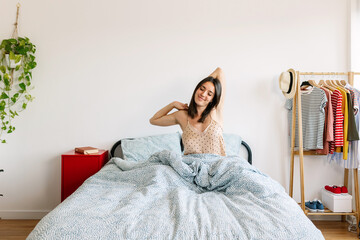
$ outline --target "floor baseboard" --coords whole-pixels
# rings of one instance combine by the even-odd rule
[[[40,219],[50,212],[50,210],[39,210],[35,211],[29,210],[0,210],[0,219]]]

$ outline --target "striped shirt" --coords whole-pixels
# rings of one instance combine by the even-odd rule
[[[306,150],[319,149],[323,149],[323,137],[325,118],[325,113],[324,108],[327,102],[327,99],[324,91],[316,87],[312,87],[312,89],[304,91],[301,91],[302,118],[303,138],[303,148]],[[292,107],[293,99],[287,99],[285,106],[288,110],[288,117],[290,128],[292,128]],[[296,110],[295,140],[295,147],[299,147],[298,133],[297,108]]]
[[[334,142],[331,142],[330,145],[329,153],[333,153],[335,149],[335,147],[342,146],[343,146],[343,123],[344,119],[341,108],[342,108],[342,96],[339,90],[334,90],[331,96],[332,107],[333,111],[334,119]]]
[[[343,88],[337,87],[337,88],[341,93],[343,102],[342,107],[342,112],[344,117],[343,126],[343,137],[344,135],[343,142],[343,148],[339,147],[336,147],[335,151],[338,152],[343,152],[343,158],[344,160],[347,159],[349,143],[347,139],[348,133],[348,114],[347,93]]]

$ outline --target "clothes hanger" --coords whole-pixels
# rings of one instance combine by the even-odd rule
[[[338,87],[345,91],[346,93],[350,93],[349,90],[344,87],[344,84],[343,86],[340,80],[334,80],[334,81]]]
[[[327,85],[332,87],[335,88],[336,88],[336,87],[332,81],[333,80],[327,80],[325,81]]]
[[[325,86],[325,84],[324,80],[319,80],[319,83],[318,83],[320,87],[328,88]]]
[[[341,80],[335,80],[338,86],[344,87],[344,85],[339,81]]]
[[[335,88],[337,88],[337,87],[334,82],[334,78],[333,80],[334,76],[333,78],[334,74],[333,76],[331,72],[331,75],[329,75],[329,80],[326,81],[328,84]]]
[[[313,85],[311,85],[309,81],[305,80],[307,81],[302,81],[300,87],[300,91],[301,89],[302,93],[305,93],[311,91],[313,87]]]
[[[315,80],[308,80],[309,83],[313,86],[318,87],[316,88],[320,88],[322,87],[318,85]]]
[[[340,81],[338,80],[333,79],[333,80],[330,81],[332,82],[334,87],[339,88],[343,90],[347,93],[348,93],[350,92],[346,89],[344,87],[341,83],[340,85]],[[335,75],[331,75],[335,78],[337,77]]]
[[[348,85],[346,84],[348,83],[344,80],[340,80],[340,83],[344,86]]]
[[[322,79],[322,80],[319,81],[319,85],[328,89],[332,92],[336,90],[336,89],[325,82],[326,81]],[[325,78],[324,75],[323,78]]]
[[[308,81],[304,81],[301,83],[301,87],[308,86],[314,86]]]
[[[335,86],[334,85],[331,79],[331,76],[333,75],[330,75],[330,79],[328,80],[326,80],[324,81],[325,85],[326,86],[333,91],[335,91],[337,87]]]

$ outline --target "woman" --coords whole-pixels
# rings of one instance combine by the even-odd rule
[[[215,71],[206,78],[199,82],[194,91],[189,105],[175,101],[166,106],[157,112],[150,120],[150,124],[161,126],[169,126],[179,124],[182,130],[183,130],[182,139],[184,147],[184,155],[191,154],[206,153],[217,154],[225,157],[225,146],[222,134],[223,116],[223,107],[225,88],[225,80],[223,72],[219,67]],[[178,111],[168,114],[175,107]]]

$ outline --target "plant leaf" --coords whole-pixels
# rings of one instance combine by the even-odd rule
[[[35,62],[31,62],[27,65],[29,65],[30,69],[34,69],[37,65],[37,63]]]
[[[4,92],[3,91],[0,97],[0,99],[6,99],[10,97]]]
[[[15,58],[15,63],[19,63],[21,60],[22,56],[20,55],[16,55]]]
[[[13,51],[10,51],[9,56],[10,60],[15,60],[15,55]]]
[[[4,100],[3,99],[0,103],[0,111],[3,111],[5,108],[6,104]]]
[[[22,90],[26,90],[26,85],[24,83],[20,83],[19,86]]]

